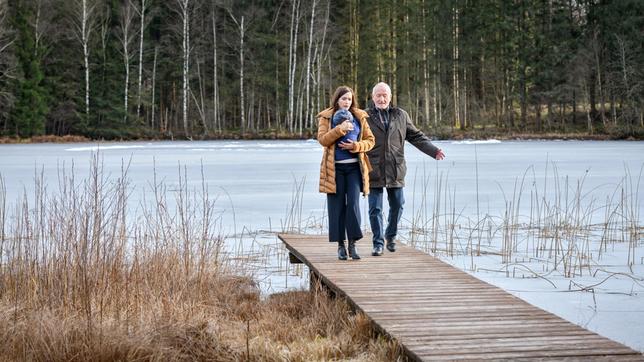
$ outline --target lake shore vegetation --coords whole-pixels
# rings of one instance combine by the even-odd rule
[[[457,130],[443,129],[427,130],[434,133],[428,135],[435,140],[593,140],[597,141],[616,140],[639,141],[644,139],[644,134],[630,134],[618,132],[614,133],[589,133],[583,130],[564,132],[545,132],[535,133],[516,131],[501,132],[488,128],[479,128],[471,130]],[[93,139],[80,135],[65,135],[61,136],[51,135],[24,137],[0,137],[0,144],[58,143],[122,142],[151,141],[174,141],[183,139],[161,134],[144,136],[132,134],[120,135],[116,138],[107,138]],[[204,141],[225,140],[289,140],[314,139],[316,136],[313,130],[308,130],[301,135],[271,130],[241,133],[235,129],[197,138],[192,140]]]
[[[0,354],[2,361],[112,361],[116,360],[163,361],[215,360],[220,361],[299,361],[320,360],[391,361],[402,357],[397,343],[375,333],[367,317],[352,310],[344,300],[330,296],[321,288],[262,295],[249,269],[240,262],[245,256],[235,254],[236,246],[228,245],[220,232],[220,216],[215,210],[215,202],[203,183],[192,189],[184,178],[171,188],[155,178],[146,192],[148,198],[135,207],[128,199],[131,189],[128,179],[128,165],[124,162],[121,174],[111,177],[105,173],[97,155],[87,178],[75,179],[73,169],[61,169],[56,191],[49,191],[46,180],[36,172],[33,194],[14,203],[7,200],[4,181],[0,176],[0,326]]]

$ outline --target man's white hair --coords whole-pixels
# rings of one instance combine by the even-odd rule
[[[390,86],[387,83],[383,82],[379,82],[374,86],[372,90],[372,94],[375,94],[377,89],[380,88],[384,88],[390,96],[392,94]]]

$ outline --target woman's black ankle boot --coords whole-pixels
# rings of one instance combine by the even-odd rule
[[[360,257],[357,252],[356,247],[356,241],[354,240],[349,240],[348,250],[349,254],[353,260],[357,260],[361,258]]]
[[[341,260],[347,260],[347,252],[344,241],[339,241],[338,244],[338,259]]]

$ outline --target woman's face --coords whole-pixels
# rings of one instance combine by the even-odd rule
[[[338,99],[338,104],[339,108],[345,109],[347,110],[351,107],[352,103],[352,92],[348,92],[344,94]]]

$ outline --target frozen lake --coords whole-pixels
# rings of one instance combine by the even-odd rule
[[[641,236],[644,217],[644,192],[640,173],[644,164],[644,142],[597,141],[443,141],[435,143],[446,152],[446,160],[437,162],[407,145],[408,172],[405,192],[406,202],[401,239],[553,313],[644,352],[644,241]],[[179,184],[179,175],[185,173],[190,188],[200,189],[203,178],[222,218],[223,234],[233,237],[245,231],[262,231],[255,241],[268,244],[276,242],[270,232],[278,232],[289,226],[308,232],[324,232],[325,196],[318,192],[319,165],[323,149],[315,140],[303,141],[226,141],[0,145],[0,172],[10,206],[24,195],[30,198],[33,193],[35,173],[42,173],[49,193],[57,193],[59,172],[63,167],[69,172],[73,166],[75,177],[80,180],[88,176],[93,155],[98,154],[105,173],[118,179],[123,165],[127,165],[131,189],[129,205],[136,206],[153,183],[154,175],[172,190]],[[583,221],[584,230],[572,225],[570,235],[552,239],[571,249],[584,248],[571,254],[586,260],[566,276],[565,267],[543,253],[550,230],[532,231],[532,222],[537,221],[563,231],[569,224]],[[271,292],[306,284],[306,274],[284,275],[266,276]],[[503,261],[499,255],[508,233],[513,257]],[[601,231],[606,220],[614,227],[626,226],[635,233]],[[475,244],[483,244],[481,255],[473,256],[471,251]],[[503,228],[504,220],[512,220],[512,213],[516,213],[512,228]],[[483,220],[476,240],[472,235],[478,220]],[[368,254],[369,240],[360,245],[363,254]],[[599,245],[603,239],[612,240],[610,245]],[[362,200],[362,212],[366,216],[366,200]],[[432,249],[432,231],[438,240]],[[363,216],[363,227],[368,230],[368,220]],[[612,242],[621,237],[633,242]]]
[[[92,155],[98,151],[106,173],[118,178],[123,163],[130,164],[128,174],[133,187],[132,201],[141,196],[137,191],[146,188],[152,180],[153,172],[170,186],[178,183],[180,167],[185,170],[189,184],[201,187],[201,166],[211,194],[220,195],[218,205],[231,219],[224,223],[233,228],[232,213],[228,212],[234,210],[237,227],[245,226],[253,230],[264,229],[280,230],[280,222],[285,222],[296,185],[303,182],[301,200],[303,216],[322,217],[325,212],[325,196],[318,193],[319,166],[322,150],[317,141],[234,141],[109,143],[0,145],[0,174],[5,179],[8,201],[31,191],[35,172],[43,172],[50,192],[56,190],[58,170],[64,165],[68,171],[73,165],[77,179],[85,177],[89,171]],[[478,167],[478,212],[499,215],[504,211],[506,199],[511,199],[516,185],[525,175],[524,200],[529,197],[531,189],[553,193],[555,180],[559,180],[559,188],[564,188],[565,178],[569,179],[569,189],[576,189],[578,180],[582,180],[584,195],[602,200],[612,195],[629,170],[635,184],[644,161],[644,142],[548,141],[506,141],[460,142],[444,141],[435,143],[446,151],[446,160],[437,162],[408,145],[407,150],[408,172],[405,192],[407,201],[405,217],[411,217],[410,209],[420,207],[424,180],[430,181],[425,198],[433,201],[437,177],[442,180],[442,194],[448,187],[455,208],[467,215],[475,215],[477,203],[477,163]],[[639,202],[640,211],[644,211],[644,202]],[[644,193],[640,193],[638,200],[644,200]]]

